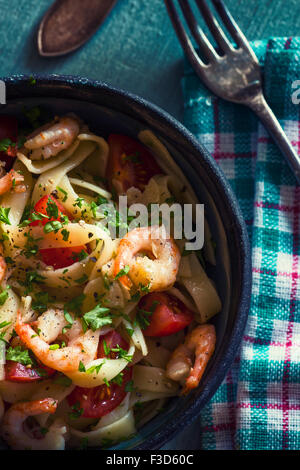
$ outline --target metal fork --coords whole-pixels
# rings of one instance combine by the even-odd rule
[[[212,0],[214,6],[220,17],[238,48],[236,48],[229,42],[223,30],[205,0],[194,0],[218,46],[218,51],[214,48],[197,22],[188,0],[178,0],[187,24],[202,54],[206,58],[205,63],[198,55],[186,31],[174,4],[174,0],[164,0],[171,20],[181,44],[194,69],[200,78],[213,93],[226,100],[248,106],[254,111],[279,147],[295,175],[298,183],[300,184],[300,159],[287,137],[273,112],[265,100],[262,90],[262,83],[259,62],[249,43],[224,4],[222,0]]]

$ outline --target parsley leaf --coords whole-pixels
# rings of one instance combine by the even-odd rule
[[[75,262],[77,261],[81,261],[88,257],[88,253],[83,249],[80,253],[76,253],[74,252],[71,257]]]
[[[124,359],[128,362],[131,362],[133,356],[128,354],[128,351],[127,351],[123,349],[118,345],[114,348],[110,348],[110,351],[117,353],[117,357],[120,358]]]
[[[11,224],[9,220],[9,216],[10,208],[6,208],[0,207],[0,221],[6,224],[11,225]]]
[[[0,294],[0,304],[1,306],[5,304],[6,300],[7,300],[9,295],[8,292],[9,286],[5,287],[7,288],[1,289]]]
[[[127,264],[123,269],[121,269],[115,277],[114,280],[116,280],[125,275],[127,275],[130,270],[130,268]]]
[[[151,306],[149,311],[147,311],[143,309],[138,309],[134,323],[134,327],[136,325],[140,326],[141,329],[146,329],[150,324],[150,318],[154,312],[156,308],[160,303],[159,301],[154,301]]]
[[[12,140],[8,138],[5,138],[0,141],[0,151],[6,152],[9,148],[11,146],[15,145],[15,144]]]
[[[98,304],[95,308],[88,312],[83,315],[83,318],[86,324],[94,331],[106,325],[108,325],[112,324],[112,320],[111,316],[107,316],[110,311],[109,309],[101,306],[101,304]]]
[[[75,282],[79,284],[83,284],[86,283],[87,279],[88,281],[88,277],[85,273],[81,278],[76,279]]]
[[[65,320],[66,320],[68,324],[62,328],[62,334],[65,334],[67,330],[71,328],[74,322],[74,321],[71,315],[65,310],[64,313]]]
[[[81,403],[77,402],[70,408],[74,411],[71,413],[69,413],[69,417],[73,419],[77,419],[82,416],[82,415],[84,411],[81,407],[80,409],[80,404]]]
[[[46,211],[49,218],[52,218],[57,219],[59,215],[59,212],[58,207],[56,203],[52,202],[53,201],[49,198],[47,202]]]
[[[91,374],[95,372],[98,374],[100,370],[104,363],[104,362],[98,365],[92,366],[88,369],[85,371],[89,374]]]
[[[83,202],[84,204],[84,199],[80,197],[79,197],[74,201],[76,202],[72,205],[75,207],[78,206],[76,207],[82,208]]]
[[[47,233],[53,232],[56,233],[61,229],[63,228],[63,227],[62,223],[56,220],[52,221],[51,221],[45,224],[44,228],[44,232]]]
[[[46,292],[39,292],[35,294],[35,297],[33,301],[32,302],[32,306],[33,310],[37,311],[38,313],[42,313],[46,311],[47,310],[49,301],[51,301],[51,299],[49,299],[49,294]]]
[[[56,189],[64,194],[64,198],[63,198],[62,202],[65,202],[66,201],[68,197],[68,193],[63,189],[61,187],[57,186]]]
[[[14,348],[10,346],[6,352],[6,360],[10,360],[13,361],[18,362],[26,366],[29,365],[33,365],[33,362],[29,354],[29,350],[22,350],[20,346],[18,346]]]
[[[81,312],[82,305],[86,297],[86,295],[85,294],[81,294],[68,302],[67,302],[64,307],[65,311],[71,311],[77,314],[80,314]]]
[[[32,291],[33,287],[32,284],[34,283],[39,284],[43,284],[46,278],[38,273],[37,271],[30,271],[26,272],[26,277],[25,282],[19,281],[20,284],[27,288],[26,290],[26,294]]]
[[[64,229],[61,231],[62,236],[63,234],[63,239],[64,241],[68,241],[70,233],[68,230]]]

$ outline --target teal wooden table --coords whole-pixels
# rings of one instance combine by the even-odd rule
[[[0,0],[0,76],[7,76],[18,72],[29,73],[52,73],[81,75],[93,79],[97,79],[138,94],[160,106],[176,117],[181,121],[183,105],[180,82],[182,75],[182,52],[166,12],[163,0],[120,0],[97,34],[81,49],[70,55],[55,59],[39,58],[36,47],[36,32],[38,24],[47,7],[51,4],[51,0]],[[258,39],[273,36],[288,36],[299,35],[300,25],[300,0],[225,0],[248,39]],[[197,449],[200,430],[196,422],[191,428],[185,431],[165,447],[171,449]]]

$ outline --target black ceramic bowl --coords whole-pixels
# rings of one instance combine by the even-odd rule
[[[208,220],[216,246],[217,267],[210,267],[209,275],[214,279],[223,304],[222,312],[215,317],[214,321],[217,331],[217,345],[215,353],[198,388],[187,396],[170,400],[166,409],[142,428],[135,437],[114,447],[114,449],[158,449],[197,418],[201,410],[217,390],[234,359],[241,340],[245,325],[250,301],[251,275],[249,246],[246,228],[237,202],[223,174],[207,151],[179,122],[157,107],[136,96],[113,88],[103,83],[75,77],[51,75],[46,77],[36,76],[36,85],[26,76],[15,76],[3,79],[7,87],[7,105],[0,106],[0,114],[19,114],[24,106],[42,105],[55,114],[66,112],[74,112],[90,125],[91,130],[104,136],[111,132],[122,133],[135,137],[141,129],[151,129],[168,148],[174,159],[189,180],[200,202],[205,203],[205,214]]]

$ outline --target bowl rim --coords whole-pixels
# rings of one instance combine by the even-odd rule
[[[135,450],[150,449],[158,449],[175,437],[179,433],[197,419],[202,409],[213,396],[221,384],[234,360],[242,340],[244,330],[246,326],[251,299],[252,274],[251,263],[251,250],[246,225],[237,200],[229,182],[216,162],[208,151],[198,139],[180,122],[160,107],[133,93],[110,85],[102,81],[89,79],[81,76],[58,74],[14,74],[10,76],[0,77],[0,80],[4,81],[7,87],[9,96],[11,87],[22,86],[31,90],[42,85],[41,90],[45,89],[45,96],[47,96],[46,86],[68,87],[79,90],[89,90],[93,92],[97,91],[108,95],[113,95],[133,103],[136,109],[141,112],[146,110],[149,116],[154,120],[162,122],[173,129],[175,133],[182,136],[188,145],[192,146],[195,152],[201,155],[201,160],[211,172],[218,181],[218,190],[227,200],[227,205],[236,224],[235,228],[240,235],[240,257],[242,278],[240,295],[233,328],[222,358],[222,367],[219,366],[216,374],[210,378],[209,384],[203,391],[200,397],[195,398],[193,406],[181,412],[180,423],[171,423],[164,432],[159,431],[156,435],[149,438],[151,442],[149,447],[145,441],[131,448]],[[126,445],[130,440],[110,448],[115,450],[126,449]],[[37,95],[32,92],[32,97],[43,97],[42,93]],[[32,78],[36,80],[36,84],[32,85]],[[66,96],[65,99],[74,99]]]

